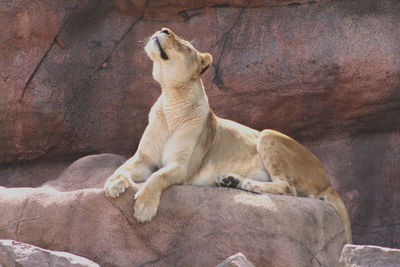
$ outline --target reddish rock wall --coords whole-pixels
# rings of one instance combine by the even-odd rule
[[[199,1],[126,1],[86,0],[58,1],[21,0],[0,2],[0,122],[0,173],[11,173],[16,163],[35,159],[39,162],[59,160],[97,152],[111,152],[127,156],[133,153],[146,124],[147,112],[159,93],[159,88],[151,77],[151,64],[143,52],[142,40],[163,26],[169,27],[190,41],[202,51],[212,52],[215,64],[203,77],[212,108],[219,116],[231,118],[258,129],[269,128],[280,130],[307,144],[326,164],[334,184],[345,200],[351,214],[356,243],[366,243],[400,248],[400,213],[397,207],[400,193],[400,144],[400,4],[397,0],[295,1],[272,0],[236,1],[207,0]],[[0,184],[12,185],[12,181],[0,176]],[[49,177],[59,171],[50,171]]]

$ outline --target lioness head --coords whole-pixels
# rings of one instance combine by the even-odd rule
[[[198,51],[187,41],[180,38],[170,30],[166,28],[162,28],[161,31],[155,32],[146,45],[144,49],[153,62],[153,78],[162,85],[171,86],[175,86],[184,85],[191,81],[199,78],[201,74],[205,72],[212,62],[212,56],[208,53],[202,53]]]

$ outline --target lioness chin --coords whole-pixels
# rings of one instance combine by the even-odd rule
[[[162,93],[150,111],[148,124],[134,156],[128,160],[109,177],[104,186],[105,194],[110,197],[116,197],[130,186],[136,190],[134,209],[134,215],[140,223],[149,221],[156,215],[161,193],[171,185],[178,184],[231,187],[257,193],[267,193],[320,198],[332,204],[343,221],[348,244],[352,242],[349,217],[341,199],[332,187],[321,163],[311,152],[290,137],[273,130],[258,131],[232,121],[219,118],[211,111],[200,77],[212,62],[212,56],[207,53],[200,53],[188,42],[181,39],[169,29],[164,28],[152,36],[145,47],[146,52],[153,62],[153,77],[161,86]],[[144,182],[140,189],[137,183]]]

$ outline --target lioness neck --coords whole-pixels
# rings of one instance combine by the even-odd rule
[[[162,93],[161,97],[163,110],[169,126],[175,128],[183,123],[192,122],[198,123],[203,121],[209,114],[210,110],[207,97],[205,93],[203,84],[200,78],[187,83],[189,84],[174,86],[162,86]]]

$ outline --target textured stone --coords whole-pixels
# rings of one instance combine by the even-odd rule
[[[391,247],[395,248],[400,247],[400,210],[397,205],[400,201],[400,181],[399,177],[400,169],[400,133],[382,133],[380,134],[362,134],[349,138],[327,139],[306,144],[322,161],[328,170],[329,175],[333,184],[345,202],[352,220],[353,239],[356,244],[366,244]]]
[[[11,187],[36,187],[42,184],[47,181],[56,179],[72,162],[71,160],[53,161],[43,161],[23,162],[9,163],[4,165],[0,165],[0,186]]]
[[[400,266],[400,249],[392,249],[384,247],[373,246],[367,245],[346,245],[343,249],[341,257],[339,267],[374,267],[378,266],[391,267],[396,267]]]
[[[0,266],[9,267],[13,266],[34,267],[54,267],[58,266],[79,267],[99,267],[98,264],[85,258],[65,252],[47,250],[31,245],[11,240],[0,240]]]
[[[338,262],[345,238],[342,224],[333,207],[320,200],[316,199],[254,194],[234,189],[186,186],[173,186],[163,193],[158,213],[150,223],[139,224],[133,216],[134,193],[130,188],[117,199],[106,198],[102,189],[95,188],[102,186],[106,177],[99,172],[93,172],[93,167],[112,165],[122,159],[118,156],[101,155],[82,159],[74,164],[60,178],[58,182],[50,182],[39,188],[8,188],[0,187],[0,238],[16,240],[53,250],[64,251],[83,256],[105,266],[214,266],[238,251],[241,251],[257,266],[333,266]],[[91,182],[84,182],[87,173],[91,173]],[[82,188],[88,185],[92,188]]]
[[[93,155],[84,157],[76,161],[66,168],[56,180],[49,181],[43,184],[42,187],[56,189],[59,191],[70,191],[88,188],[103,188],[106,179],[120,166],[127,160],[124,157],[112,154],[100,154],[98,155]]]
[[[238,253],[236,254],[231,256],[225,260],[221,263],[216,266],[217,267],[254,267],[254,265],[247,259],[243,253]]]
[[[134,151],[146,124],[147,113],[159,93],[159,88],[151,77],[151,62],[143,52],[143,40],[162,26],[170,27],[180,35],[193,42],[199,50],[211,52],[214,56],[214,65],[204,76],[206,89],[215,112],[223,117],[229,117],[258,129],[269,128],[280,130],[302,140],[319,138],[340,134],[353,134],[399,130],[398,117],[400,102],[400,46],[400,28],[395,26],[400,23],[400,2],[387,0],[379,4],[375,0],[323,1],[257,1],[237,0],[227,4],[223,1],[105,1],[61,1],[58,5],[51,1],[34,1],[1,2],[0,23],[5,30],[0,41],[0,87],[7,90],[0,90],[0,122],[1,162],[11,162],[36,158],[106,152],[126,155]]]

